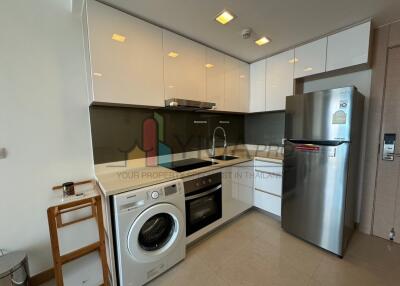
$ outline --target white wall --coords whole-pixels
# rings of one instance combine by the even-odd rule
[[[67,181],[94,177],[88,107],[88,101],[85,78],[81,20],[79,14],[72,14],[70,10],[71,0],[1,0],[0,24],[1,30],[0,53],[0,146],[8,149],[8,158],[0,160],[0,247],[9,250],[25,250],[29,255],[31,273],[35,274],[52,266],[46,211],[50,202],[55,196],[51,190],[51,186]]]
[[[304,92],[308,92],[327,89],[339,87],[348,86],[354,85],[365,97],[364,107],[363,124],[361,154],[360,174],[359,181],[359,185],[357,205],[357,222],[361,221],[360,220],[361,206],[362,198],[364,166],[365,148],[366,140],[366,135],[368,119],[368,107],[370,94],[371,80],[371,70],[362,71],[340,75],[323,79],[308,81],[304,83]]]

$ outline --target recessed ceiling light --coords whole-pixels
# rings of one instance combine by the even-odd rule
[[[172,51],[168,53],[168,56],[174,58],[178,57],[179,54],[175,52]]]
[[[112,36],[112,40],[118,41],[119,42],[123,42],[121,43],[125,42],[126,38],[125,36],[118,34],[114,33]]]
[[[94,72],[93,75],[98,77],[102,77],[102,74],[97,72]]]
[[[262,37],[255,41],[256,44],[260,46],[261,46],[270,42],[270,38],[269,40],[268,38],[264,36],[265,37]]]
[[[226,10],[224,10],[217,15],[215,19],[220,23],[224,25],[228,23],[236,17],[233,14]]]
[[[311,71],[312,69],[312,67],[308,67],[303,70],[305,71],[308,72],[306,71]]]
[[[294,59],[290,59],[288,62],[291,64],[297,63],[299,60],[298,58],[292,58]]]
[[[214,67],[214,65],[209,63],[208,62],[205,66],[206,68],[210,68]]]
[[[245,79],[245,75],[240,75],[239,77],[243,79],[244,77]]]

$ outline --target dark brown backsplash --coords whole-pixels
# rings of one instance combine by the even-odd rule
[[[284,118],[283,113],[265,113],[244,115],[210,112],[198,112],[158,109],[150,109],[125,107],[91,106],[90,111],[93,150],[95,164],[119,161],[128,159],[144,157],[149,148],[148,142],[143,142],[143,138],[155,138],[155,148],[160,155],[193,151],[210,148],[212,140],[212,133],[215,127],[221,126],[226,130],[228,145],[246,144],[267,144],[280,143],[283,134]],[[218,132],[216,146],[223,146],[222,134]]]
[[[278,112],[268,112],[249,114],[245,115],[245,144],[266,145],[276,145],[281,146],[282,142],[282,138],[284,138],[285,116],[285,111],[280,111]]]

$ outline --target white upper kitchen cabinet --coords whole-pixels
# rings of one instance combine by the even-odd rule
[[[249,112],[261,112],[266,110],[266,60],[264,59],[251,64],[250,67],[250,93]]]
[[[206,61],[205,65],[206,73],[206,102],[212,102],[216,104],[215,109],[218,110],[224,110],[224,101],[225,85],[224,76],[225,68],[224,70],[225,59],[224,61],[225,55],[215,50],[206,47]]]
[[[335,34],[328,37],[327,52],[327,58],[326,71],[330,71],[351,66],[368,63],[369,59],[370,36],[371,30],[371,22],[367,22]]]
[[[165,99],[174,98],[201,101],[206,101],[206,70],[205,66],[206,62],[206,47],[202,45],[166,30],[163,30],[164,69]]]
[[[294,74],[294,78],[299,78],[320,73],[325,72],[326,64],[327,36],[324,38],[320,39],[296,48],[295,49],[295,57],[293,61],[295,67]]]
[[[290,96],[293,95],[293,86],[294,82],[293,78],[294,72],[294,49],[278,54],[267,59],[266,87],[266,111],[284,110],[286,102],[286,96]]]
[[[225,100],[224,109],[225,111],[240,112],[248,112],[250,87],[249,84],[250,78],[249,80],[250,74],[249,65],[246,63],[229,56],[225,56]]]
[[[164,106],[163,67],[162,30],[155,26],[93,0],[87,0],[86,13],[83,20],[83,24],[85,28],[85,49],[91,101],[97,102],[151,106]]]
[[[247,63],[243,62],[239,62],[239,102],[240,106],[238,110],[238,111],[247,113],[249,110],[250,87],[250,65]]]

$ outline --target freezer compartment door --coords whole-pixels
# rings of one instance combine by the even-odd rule
[[[348,167],[349,143],[334,142],[330,145],[298,144],[286,141],[285,146],[283,175],[282,206],[282,225],[285,230],[305,240],[321,247],[338,255],[342,255],[343,233],[345,208],[346,190]]]
[[[285,138],[290,139],[312,140],[319,141],[328,141],[332,140],[339,141],[351,141],[351,124],[353,108],[355,102],[355,97],[358,93],[354,87],[348,87],[309,93],[288,97],[286,99],[285,126]]]

